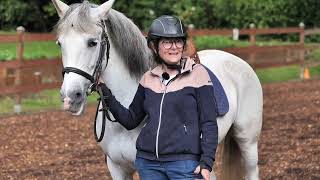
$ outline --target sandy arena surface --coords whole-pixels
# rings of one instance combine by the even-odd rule
[[[62,111],[56,111],[26,114],[22,115],[0,117],[0,180],[12,179],[16,180],[25,179],[98,179],[108,180],[111,179],[104,161],[104,156],[102,151],[95,141],[93,133],[93,120],[95,107],[91,107],[87,109],[86,114],[80,117],[74,117]],[[259,150],[259,159],[260,175],[261,179],[289,179],[310,180],[320,179],[320,80],[311,80],[311,81],[270,84],[263,85],[264,95],[264,119],[262,132],[260,137]]]

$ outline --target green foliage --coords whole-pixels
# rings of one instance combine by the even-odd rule
[[[305,37],[305,42],[308,43],[320,43],[320,34],[315,34],[317,35],[310,35]]]
[[[181,18],[187,26],[192,24],[196,28],[247,28],[252,22],[258,27],[279,27],[298,26],[299,22],[304,22],[307,27],[311,27],[320,26],[320,0],[226,0],[183,0],[179,1],[171,0],[164,0],[160,1],[152,0],[116,0],[113,8],[123,13],[130,18],[143,30],[147,30],[153,19],[164,14],[175,15]],[[9,29],[14,30],[17,26],[24,25],[28,31],[51,31],[54,24],[58,21],[58,17],[50,0],[0,0],[0,30]],[[80,3],[83,0],[64,0],[65,4]],[[106,0],[90,0],[97,4],[105,3]]]
[[[50,29],[47,25],[47,21],[51,19],[44,13],[43,9],[42,9],[45,2],[40,0],[28,0],[30,1],[18,0],[13,1],[11,0],[1,0],[0,3],[0,28],[1,30],[6,29],[10,29],[12,30],[19,26],[22,26],[27,27],[27,30],[32,31],[45,31],[49,29]],[[47,3],[49,2],[48,0]]]
[[[117,0],[115,3],[113,8],[123,13],[129,18],[133,20],[133,21],[140,29],[145,30],[151,24],[152,20],[156,18],[156,16],[153,9],[154,9],[155,3],[154,1],[146,0]]]

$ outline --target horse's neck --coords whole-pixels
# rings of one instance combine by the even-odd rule
[[[103,74],[103,80],[111,91],[117,100],[124,106],[128,108],[131,103],[136,91],[138,84],[136,80],[131,77],[128,71],[116,51],[115,52],[111,45],[110,54],[110,59],[106,68]],[[117,140],[117,138],[109,138],[112,137],[119,137],[120,134],[125,135],[121,132],[130,132],[125,130],[125,128],[118,123],[114,123],[107,120],[105,128],[106,128],[103,143],[112,144],[112,140]],[[98,133],[102,130],[98,127]],[[107,144],[101,146],[109,147]]]
[[[124,106],[128,108],[128,107],[132,101],[138,86],[138,81],[132,77],[127,69],[124,64],[117,52],[113,49],[111,44],[110,55],[110,59],[106,69],[103,75],[103,79],[106,84],[118,101]]]

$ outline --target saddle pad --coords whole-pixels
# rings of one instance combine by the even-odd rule
[[[207,71],[213,84],[213,89],[216,106],[217,114],[218,116],[222,116],[226,114],[229,110],[229,103],[224,89],[221,84],[219,80],[216,76],[210,69],[203,65],[202,65]]]

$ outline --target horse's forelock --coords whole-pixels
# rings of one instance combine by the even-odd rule
[[[90,13],[90,8],[97,7],[97,5],[89,3],[87,0],[82,3],[71,4],[69,9],[63,17],[64,18],[61,18],[57,24],[55,29],[56,29],[57,34],[62,34],[60,33],[66,32],[72,28],[74,30],[78,32],[88,33],[92,33],[96,32],[94,28],[92,28],[93,26],[97,24],[97,22],[91,18]]]

